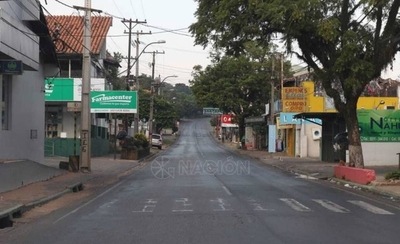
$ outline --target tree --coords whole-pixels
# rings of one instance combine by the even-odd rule
[[[322,83],[327,95],[333,98],[337,110],[345,119],[349,140],[349,151],[350,165],[362,168],[364,164],[356,110],[358,99],[367,83],[380,76],[382,70],[391,65],[395,55],[399,51],[400,37],[400,23],[397,17],[399,10],[400,0],[344,0],[340,1],[336,0],[317,1],[313,0],[238,0],[234,1],[226,0],[196,0],[199,4],[196,12],[197,22],[191,25],[190,30],[195,37],[195,43],[204,46],[211,44],[216,47],[223,48],[227,54],[239,54],[243,52],[245,43],[249,40],[256,40],[259,44],[264,46],[269,45],[271,39],[279,35],[285,43],[289,53],[294,54],[309,65]],[[293,44],[297,44],[301,52],[296,52]]]
[[[158,133],[162,129],[168,127],[173,127],[175,122],[178,118],[174,104],[158,96],[154,96],[154,108],[153,106],[154,115],[153,120],[154,118],[157,131]],[[140,119],[145,119],[143,120],[148,121],[150,116],[150,92],[146,90],[140,89],[139,92],[139,111]],[[133,121],[133,116],[130,117],[131,121]]]
[[[112,84],[113,88],[113,90],[125,90],[126,88],[126,84],[121,77],[118,77],[119,71],[119,63],[121,62],[122,58],[122,54],[114,51],[114,55],[107,58],[109,59],[106,60],[110,60],[109,62],[115,64],[113,65],[108,65],[107,68],[108,68],[106,74],[106,80]]]
[[[265,113],[265,104],[269,101],[270,97],[269,93],[271,86],[270,79],[272,75],[271,71],[274,47],[268,48],[261,48],[256,46],[254,42],[250,42],[245,44],[246,49],[243,50],[243,54],[237,57],[227,55],[222,57],[217,53],[212,61],[214,63],[208,66],[203,70],[201,66],[195,66],[193,74],[193,79],[191,82],[192,90],[196,97],[199,105],[221,108],[223,112],[234,112],[236,121],[239,125],[239,132],[241,137],[244,133],[244,118],[250,116],[258,116]]]

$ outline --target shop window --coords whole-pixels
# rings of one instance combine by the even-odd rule
[[[59,124],[61,124],[62,118],[62,108],[57,106],[53,107],[50,106],[46,108],[45,118],[46,122],[45,129],[45,134],[46,138],[55,138],[59,137]]]

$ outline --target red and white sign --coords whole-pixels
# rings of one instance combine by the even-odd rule
[[[234,117],[234,115],[224,114],[222,116],[221,127],[238,127],[238,125],[236,124],[232,124],[232,121]]]
[[[233,118],[233,117],[234,116],[225,114],[223,115],[222,116],[222,123],[231,123],[231,122]]]

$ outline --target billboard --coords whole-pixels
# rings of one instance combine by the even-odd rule
[[[362,142],[400,142],[400,110],[357,110],[360,133]]]
[[[93,91],[90,93],[91,109],[91,113],[137,113],[137,91]]]

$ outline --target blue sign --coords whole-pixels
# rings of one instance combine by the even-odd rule
[[[23,66],[22,61],[18,60],[0,60],[0,74],[6,74],[17,75],[21,75],[23,71]]]
[[[322,120],[320,119],[315,118],[303,119],[298,119],[294,118],[295,115],[299,113],[280,113],[280,123],[281,125],[288,124],[296,125],[299,124],[310,124],[314,122],[315,123],[322,125]]]

